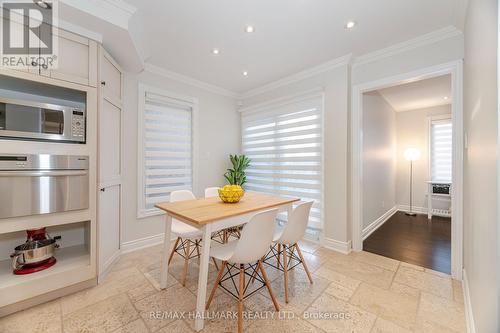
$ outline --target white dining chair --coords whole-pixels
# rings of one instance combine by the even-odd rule
[[[216,197],[220,196],[219,195],[218,191],[219,189],[219,187],[208,187],[210,188],[206,188],[204,192],[205,196],[205,198]]]
[[[182,280],[182,285],[185,286],[188,269],[188,264],[189,260],[200,256],[200,245],[202,237],[202,231],[174,218],[172,220],[171,232],[177,237],[175,244],[169,257],[168,263],[169,265],[175,252],[176,253],[184,258],[184,268]],[[170,202],[176,202],[197,199],[192,192],[188,190],[179,190],[171,192],[170,197]]]
[[[285,302],[288,303],[288,271],[292,269],[298,264],[302,264],[309,280],[312,285],[313,282],[312,277],[300,249],[298,242],[304,236],[309,219],[310,210],[314,202],[312,201],[302,203],[296,206],[288,216],[286,224],[283,226],[278,226],[275,230],[273,237],[273,242],[278,249],[276,253],[274,245],[265,260],[267,264],[271,258],[277,258],[277,264],[276,268],[283,270],[284,274]],[[280,259],[281,255],[283,255],[283,260],[282,265]],[[292,267],[292,260],[296,263]],[[294,255],[296,251],[298,255]]]
[[[220,230],[212,234],[212,240],[213,240],[219,243],[227,243],[230,237],[239,238],[240,234],[240,230],[239,226],[235,227],[229,228],[222,230]],[[217,187],[210,187],[205,189],[205,198],[216,197],[220,196],[218,190],[221,188]]]
[[[270,295],[276,311],[279,311],[279,305],[276,300],[265,270],[262,264],[262,260],[271,245],[275,226],[274,222],[278,211],[275,209],[258,213],[252,217],[248,223],[243,227],[240,239],[223,244],[212,246],[210,250],[210,256],[222,261],[222,265],[206,305],[207,311],[218,287],[227,279],[231,279],[238,274],[232,274],[230,269],[235,269],[239,270],[239,288],[236,288],[236,283],[231,284],[237,289],[238,297],[238,332],[241,333],[243,329],[243,302],[248,285],[245,281],[245,276],[248,275],[248,283],[253,275],[246,270],[255,271],[255,277],[266,286]],[[227,274],[224,273],[227,268]]]

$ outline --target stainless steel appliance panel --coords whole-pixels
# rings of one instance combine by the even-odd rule
[[[59,141],[85,143],[85,132],[86,128],[85,121],[86,117],[85,110],[81,108],[44,103],[0,97],[0,137],[24,139]]]
[[[52,213],[84,209],[89,208],[89,188],[88,157],[81,156],[43,155],[0,155],[0,218]]]

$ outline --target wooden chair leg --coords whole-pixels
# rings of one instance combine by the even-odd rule
[[[201,240],[197,240],[196,239],[195,244],[197,255],[198,263],[202,262],[201,261],[200,250],[200,244]]]
[[[258,264],[255,270],[252,274],[251,282],[254,283],[256,278],[259,267]],[[265,258],[265,255],[261,260],[262,262]]]
[[[280,256],[281,254],[281,245],[282,244],[278,243],[278,249],[277,264],[278,269],[279,269],[281,260]]]
[[[289,302],[288,295],[288,271],[287,254],[287,250],[286,252],[287,247],[284,243],[283,246],[283,259],[284,275],[285,301],[287,303]]]
[[[212,258],[214,264],[217,270],[219,270],[218,264],[217,263],[215,259],[216,258]]]
[[[276,311],[280,311],[279,309],[279,305],[272,290],[271,286],[266,273],[262,264],[262,261],[258,261],[258,266],[261,272],[265,283],[270,295],[276,310]]]
[[[226,263],[227,262],[223,261],[216,280],[208,300],[206,304],[207,311],[212,301],[219,284],[221,280],[226,266]]]
[[[185,287],[188,270],[188,266],[190,249],[190,241],[188,240],[186,240],[187,244],[185,248],[185,253],[184,251],[185,257],[184,269],[182,281],[182,286],[184,286]]]
[[[239,288],[238,312],[238,333],[242,333],[243,331],[243,300],[244,296],[245,280],[245,272],[244,265],[240,265],[240,271],[239,275],[240,279]]]
[[[168,264],[169,266],[172,259],[177,247],[180,240],[180,238],[179,236],[176,240],[175,244],[170,254],[168,262]]]
[[[305,271],[311,284],[313,284],[313,281],[309,270],[303,256],[299,247],[298,244],[295,244],[295,247],[299,256],[301,260]]]

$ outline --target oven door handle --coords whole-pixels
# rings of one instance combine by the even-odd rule
[[[23,170],[21,171],[0,171],[0,177],[46,177],[67,176],[83,176],[88,175],[88,170],[54,170],[32,171]]]

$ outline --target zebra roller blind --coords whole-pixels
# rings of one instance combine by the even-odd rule
[[[445,119],[443,120],[433,120],[431,124],[431,166],[432,180],[435,181],[452,182],[452,123],[451,119]]]
[[[142,215],[152,215],[159,212],[153,206],[159,202],[169,201],[171,192],[177,190],[192,190],[192,107],[190,103],[147,92],[145,92],[144,101],[144,108],[142,126],[142,158],[143,169],[142,180]]]
[[[304,201],[315,200],[310,216],[309,227],[319,229],[323,228],[323,173],[322,94],[316,96],[274,107],[261,110],[242,112],[242,152],[252,160],[251,165],[247,170],[247,183],[245,187],[249,190],[289,197],[298,197]]]

